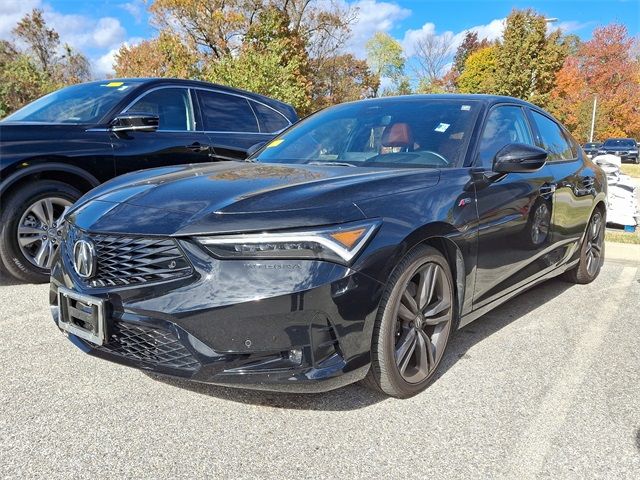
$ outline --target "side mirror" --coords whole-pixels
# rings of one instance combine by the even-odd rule
[[[111,130],[114,132],[126,132],[131,131],[152,132],[157,130],[159,125],[159,117],[155,115],[140,113],[135,113],[124,113],[116,116],[111,123]]]
[[[493,171],[499,173],[533,172],[540,169],[545,165],[548,154],[544,149],[535,146],[515,143],[507,145],[500,150],[496,155],[493,164]]]
[[[247,158],[249,158],[252,156],[264,146],[266,142],[263,141],[255,144],[250,147],[249,148],[246,153],[247,153]]]

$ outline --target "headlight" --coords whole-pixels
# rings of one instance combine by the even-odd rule
[[[196,240],[216,257],[223,259],[320,259],[345,264],[349,264],[364,247],[380,225],[380,221],[368,221],[313,229],[272,232],[196,237]]]
[[[598,150],[598,153],[601,154],[605,154],[608,152],[605,150]]]

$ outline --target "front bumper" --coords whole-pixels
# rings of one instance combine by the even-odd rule
[[[67,334],[70,340],[86,353],[131,367],[201,382],[258,389],[303,392],[327,391],[362,379],[369,369],[372,329],[383,286],[366,275],[343,266],[322,261],[294,260],[272,261],[216,260],[191,241],[179,241],[180,247],[194,268],[190,276],[172,281],[110,288],[90,288],[76,276],[66,255],[61,253],[52,270],[50,300],[53,319],[57,324],[59,312],[57,291],[60,284],[79,293],[104,299],[107,306],[107,342],[101,346],[94,345],[72,334]]]

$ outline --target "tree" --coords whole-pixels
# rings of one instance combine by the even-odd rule
[[[33,56],[41,70],[46,74],[53,75],[54,73],[52,68],[56,61],[57,55],[57,51],[60,42],[59,35],[54,29],[48,29],[43,17],[43,11],[35,8],[32,12],[21,19],[13,30],[13,34],[29,46],[29,54]]]
[[[44,95],[65,85],[85,81],[90,78],[90,66],[87,58],[66,44],[61,47],[58,33],[48,28],[44,20],[42,10],[35,9],[21,19],[13,30],[14,35],[25,48],[21,49],[11,42],[0,40],[0,118]]]
[[[404,79],[404,74],[405,60],[402,47],[399,42],[386,33],[382,32],[376,32],[373,36],[366,44],[367,62],[373,74],[378,78],[378,83],[382,77],[391,79],[395,86],[400,86]],[[378,96],[378,86],[373,91],[373,96]]]
[[[496,65],[497,91],[501,94],[517,97],[536,103],[544,107],[547,103],[549,94],[555,83],[555,76],[561,67],[568,52],[568,47],[562,40],[561,32],[557,30],[547,35],[545,17],[530,10],[514,10],[507,19],[502,41],[497,52]]]
[[[371,97],[379,87],[379,77],[373,74],[364,60],[356,59],[351,53],[332,57],[324,61],[321,67],[317,67],[313,88],[312,101],[314,108],[322,108],[339,103]]]
[[[465,62],[464,68],[457,80],[457,87],[461,93],[480,93],[491,94],[496,93],[496,61],[498,46],[490,46],[475,51],[469,55]]]
[[[309,78],[309,60],[303,40],[290,29],[291,22],[287,12],[274,7],[261,11],[244,38],[243,46],[238,56],[230,56],[211,62],[205,69],[204,78],[211,81],[225,84],[270,96],[291,104],[302,114],[310,113],[311,101],[311,82]]]
[[[468,57],[477,50],[490,46],[490,42],[484,38],[479,42],[477,32],[473,31],[467,31],[462,42],[458,47],[455,54],[453,64],[452,71],[456,72],[458,75],[462,74],[465,68],[465,63]]]
[[[198,55],[193,47],[186,44],[179,38],[170,32],[163,30],[156,39],[146,40],[136,45],[129,46],[123,45],[115,56],[114,66],[115,74],[120,77],[150,77],[199,78],[200,74],[198,59]]]
[[[419,91],[426,92],[436,92],[444,90],[443,85],[442,78],[446,72],[444,70],[449,61],[453,48],[453,38],[451,34],[447,33],[440,36],[433,34],[427,34],[423,36],[417,41],[415,53],[413,57],[415,60],[415,69],[419,84]]]
[[[625,26],[618,24],[611,24],[594,30],[592,39],[580,45],[576,54],[566,58],[562,68],[556,75],[556,85],[551,93],[551,109],[558,118],[565,123],[575,136],[583,140],[589,139],[593,100],[595,95],[598,99],[598,104],[595,127],[595,138],[602,139],[613,136],[640,137],[640,131],[640,84],[638,74],[640,70],[640,61],[632,55],[635,39],[630,37]]]

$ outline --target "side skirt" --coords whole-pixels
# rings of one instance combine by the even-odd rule
[[[491,310],[508,301],[535,286],[545,281],[560,275],[578,264],[580,258],[578,258],[547,273],[511,292],[497,299],[490,303],[468,313],[460,318],[459,329],[477,319]]]

